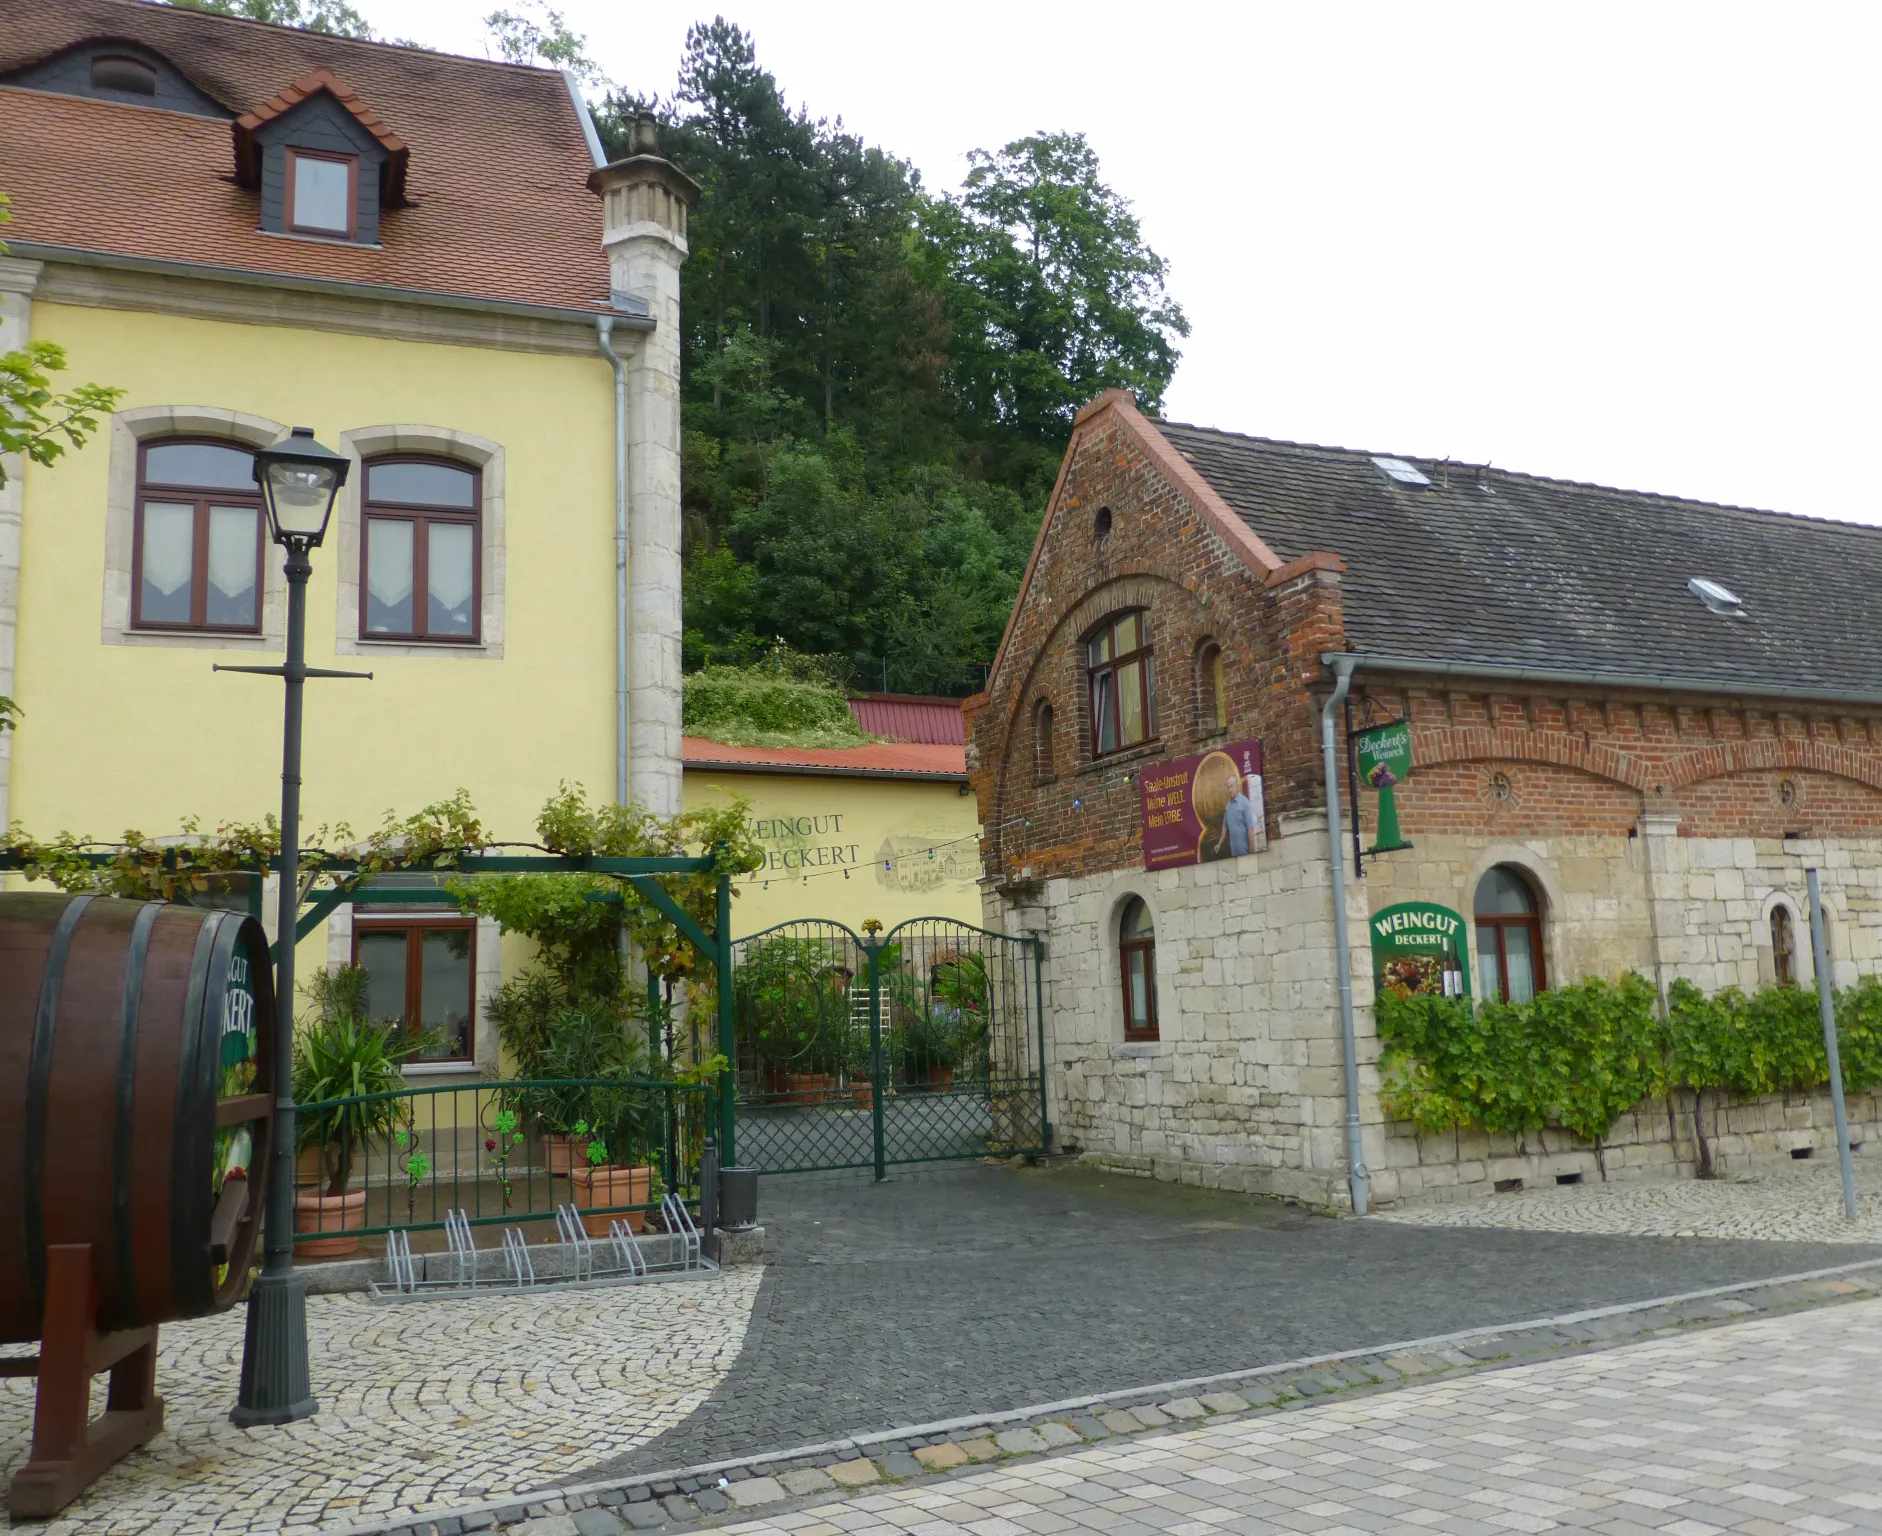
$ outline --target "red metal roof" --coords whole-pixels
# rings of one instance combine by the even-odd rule
[[[964,746],[965,738],[960,699],[888,694],[860,694],[850,697],[850,708],[861,726],[867,733],[901,742]]]
[[[854,748],[812,749],[732,746],[693,736],[683,737],[683,760],[685,767],[736,769],[755,772],[823,774],[965,780],[965,746],[919,743],[877,743]]]

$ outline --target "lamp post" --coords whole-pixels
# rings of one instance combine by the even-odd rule
[[[309,1379],[304,1283],[293,1271],[294,1180],[296,1147],[292,1077],[303,704],[303,684],[307,677],[371,677],[305,666],[306,586],[312,570],[309,552],[322,542],[337,493],[347,478],[350,460],[316,442],[310,428],[296,426],[289,435],[255,454],[254,474],[261,488],[271,539],[284,548],[288,600],[285,663],[279,667],[219,666],[215,669],[282,677],[286,685],[281,804],[276,976],[275,1113],[264,1218],[264,1263],[249,1297],[239,1397],[230,1419],[239,1426],[282,1424],[310,1416],[318,1410]]]

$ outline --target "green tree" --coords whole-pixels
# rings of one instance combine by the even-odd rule
[[[949,375],[970,413],[982,420],[998,422],[1031,439],[1062,443],[1076,407],[1106,387],[1130,387],[1152,411],[1158,408],[1177,361],[1176,339],[1188,335],[1188,321],[1165,289],[1167,263],[1145,244],[1130,204],[1101,181],[1097,156],[1082,134],[1056,133],[1018,139],[994,153],[973,150],[963,193],[931,204],[926,235],[946,268],[950,311],[956,331]]]
[[[544,0],[518,0],[517,9],[499,9],[484,16],[484,25],[500,56],[509,63],[571,70],[584,84],[605,84],[604,75],[589,53],[586,36],[571,31],[562,12],[547,5]]]
[[[164,0],[174,7],[215,13],[333,35],[373,41],[376,35],[362,14],[343,0]]]

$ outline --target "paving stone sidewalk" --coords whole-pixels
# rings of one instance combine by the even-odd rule
[[[166,1401],[166,1429],[156,1442],[121,1461],[59,1518],[21,1527],[51,1536],[225,1536],[304,1531],[455,1506],[534,1487],[668,1429],[698,1407],[739,1355],[762,1271],[738,1267],[701,1280],[647,1286],[387,1305],[356,1295],[309,1297],[310,1370],[321,1408],[315,1417],[287,1427],[243,1432],[226,1421],[237,1392],[245,1313],[241,1310],[161,1330],[158,1385]],[[29,1448],[34,1385],[32,1380],[0,1379],[0,1495]],[[94,1412],[102,1408],[102,1377],[95,1387]]]
[[[1869,1245],[1882,1244],[1882,1158],[1857,1156],[1854,1161],[1858,1192],[1858,1219],[1852,1223],[1844,1216],[1840,1172],[1835,1157],[1812,1161],[1792,1171],[1726,1179],[1647,1184],[1599,1184],[1521,1192],[1447,1205],[1417,1207],[1379,1213],[1379,1221],[1423,1227],[1521,1230],[1637,1237],[1712,1238]]]
[[[1045,1435],[980,1444],[928,1462],[964,1471],[789,1507],[791,1476],[737,1486],[723,1536],[1259,1536],[1273,1532],[1355,1533],[1427,1529],[1468,1536],[1575,1529],[1615,1536],[1821,1533],[1882,1530],[1882,1301],[1873,1299],[1555,1360],[1252,1416],[1219,1399],[1223,1412],[1201,1428],[1172,1428],[980,1470],[966,1464],[1004,1451],[1046,1452]],[[625,1527],[606,1509],[523,1522],[516,1536],[611,1536]],[[1181,1417],[1205,1417],[1208,1403],[1182,1399],[1164,1406]]]

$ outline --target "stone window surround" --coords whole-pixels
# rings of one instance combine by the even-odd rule
[[[411,1063],[402,1070],[407,1078],[459,1075],[490,1075],[499,1071],[500,1045],[494,1020],[489,1016],[489,1002],[501,984],[501,928],[494,919],[479,917],[476,922],[472,1061],[464,1062]],[[352,963],[354,918],[354,906],[344,903],[327,918],[327,968],[340,969]],[[454,909],[425,905],[404,908],[373,906],[369,911],[373,919],[454,915]]]
[[[1519,844],[1495,844],[1481,851],[1466,880],[1457,910],[1469,926],[1472,968],[1470,980],[1472,1000],[1479,1002],[1480,958],[1476,951],[1475,896],[1481,882],[1491,869],[1502,864],[1518,869],[1528,877],[1540,903],[1539,921],[1543,951],[1543,976],[1546,987],[1582,979],[1563,976],[1557,960],[1562,948],[1560,927],[1565,906],[1563,886],[1558,871],[1533,849]]]
[[[1769,892],[1760,904],[1759,926],[1754,933],[1760,981],[1775,983],[1775,964],[1771,940],[1771,913],[1780,905],[1790,911],[1794,946],[1795,984],[1802,988],[1814,988],[1816,984],[1814,949],[1806,892],[1780,889]],[[1827,929],[1826,939],[1834,985],[1839,940],[1846,932],[1837,901],[1831,890],[1821,889]]]
[[[110,419],[102,612],[102,642],[109,645],[277,652],[284,648],[285,612],[285,581],[280,560],[264,557],[260,634],[136,630],[132,627],[133,561],[139,449],[144,442],[173,437],[216,439],[256,449],[273,443],[289,430],[285,425],[254,415],[214,406],[159,405],[118,410]]]
[[[1107,904],[1098,963],[1098,991],[1102,995],[1107,1038],[1115,1054],[1131,1058],[1154,1057],[1172,1053],[1177,1040],[1179,1015],[1173,977],[1177,950],[1165,930],[1164,917],[1158,906],[1155,878],[1140,870],[1121,874],[1104,897]],[[1154,1040],[1125,1040],[1120,942],[1123,914],[1133,896],[1143,902],[1150,916],[1156,945],[1154,975],[1158,1038]]]
[[[335,653],[346,655],[453,656],[469,660],[502,660],[504,653],[505,573],[505,449],[493,441],[441,426],[400,424],[349,429],[340,434],[339,447],[353,465],[337,500],[330,542],[336,551]],[[414,454],[456,461],[481,472],[482,516],[480,641],[382,641],[360,637],[361,512],[366,460],[393,454]]]

